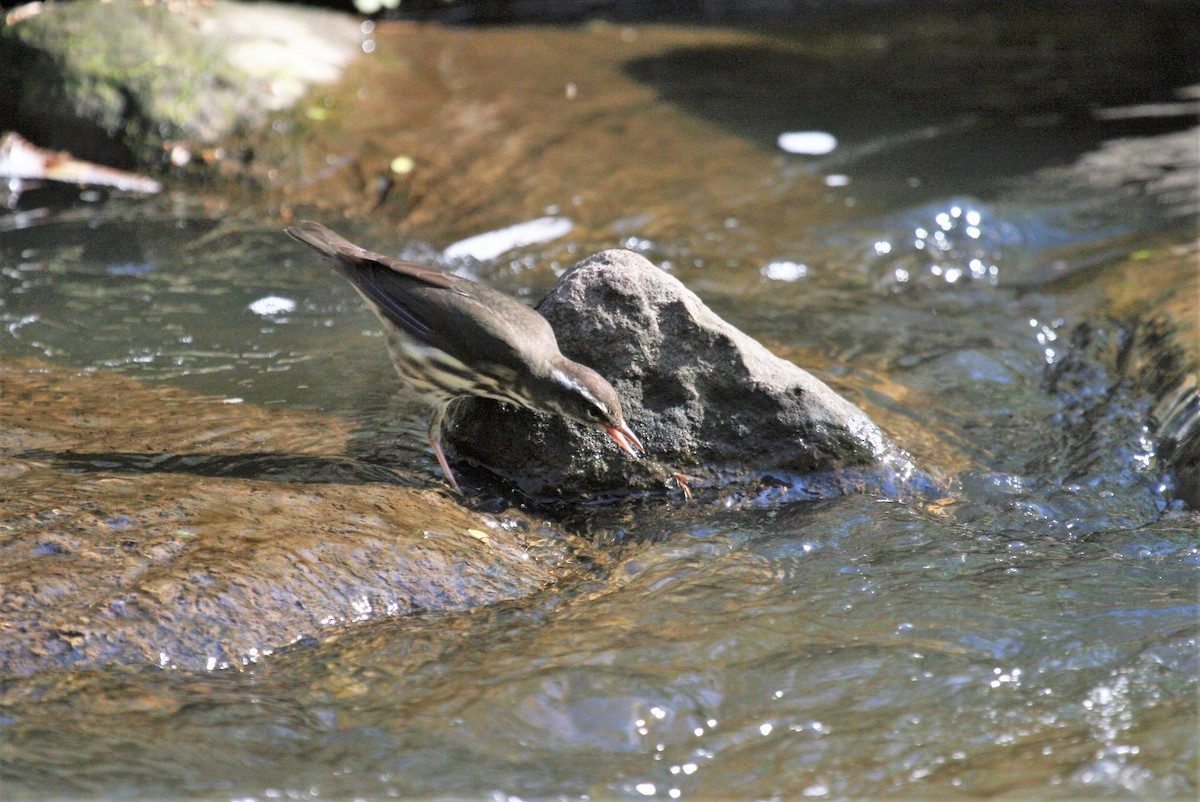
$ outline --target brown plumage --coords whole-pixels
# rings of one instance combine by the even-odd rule
[[[605,431],[631,456],[645,449],[624,421],[619,399],[611,385],[593,370],[562,355],[550,325],[539,313],[513,298],[483,284],[431,268],[373,253],[353,244],[318,223],[306,221],[284,230],[288,235],[320,252],[355,288],[382,321],[391,358],[398,373],[435,408],[428,428],[429,442],[450,485],[459,489],[441,448],[441,429],[449,403],[466,395],[482,396],[560,415],[578,423]]]

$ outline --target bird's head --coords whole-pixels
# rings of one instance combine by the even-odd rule
[[[564,358],[552,367],[545,385],[545,393],[541,400],[543,407],[575,422],[607,432],[624,451],[632,456],[637,456],[638,452],[645,453],[645,449],[640,441],[625,423],[618,395],[610,383],[592,369]]]

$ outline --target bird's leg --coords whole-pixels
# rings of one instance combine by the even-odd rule
[[[454,490],[461,493],[461,489],[456,481],[443,452],[440,442],[442,426],[449,404],[440,404],[436,406],[428,428],[428,441],[436,456],[444,476]]]
[[[676,482],[677,486],[681,489],[687,501],[692,501],[694,497],[689,485],[689,481],[694,481],[694,478],[680,472],[673,472],[671,475]]]

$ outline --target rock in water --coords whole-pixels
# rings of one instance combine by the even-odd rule
[[[70,152],[75,158],[123,167],[157,165],[172,145],[194,148],[217,145],[238,131],[256,131],[266,125],[274,112],[289,108],[314,84],[331,83],[361,50],[359,22],[348,15],[267,3],[246,3],[223,0],[201,3],[112,3],[105,0],[82,0],[68,4],[32,2],[8,13],[0,25],[0,130],[14,128],[42,147]]]
[[[863,484],[864,475],[882,470],[890,474],[884,484],[908,483],[915,471],[905,455],[856,407],[803,369],[770,353],[763,345],[720,318],[679,281],[634,252],[610,249],[583,261],[564,274],[537,307],[554,328],[563,353],[597,370],[618,388],[629,424],[647,446],[649,460],[633,460],[595,435],[561,419],[483,399],[462,400],[453,411],[456,423],[447,436],[456,456],[469,459],[510,480],[532,495],[585,496],[661,488],[672,471],[683,471],[710,480],[720,475],[754,479],[770,474],[789,482],[820,475],[814,494],[825,495]]]

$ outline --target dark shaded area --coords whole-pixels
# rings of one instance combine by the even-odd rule
[[[34,47],[14,36],[0,36],[0,99],[0,131],[19,130],[30,140],[51,150],[68,150],[77,158],[125,169],[135,168],[138,159],[129,144],[146,134],[150,122],[134,95],[127,91],[120,92],[120,107],[111,118],[90,117],[79,113],[66,88],[70,81],[59,64],[44,51]]]
[[[597,20],[632,23],[649,22],[724,23],[807,16],[817,11],[851,7],[860,9],[870,3],[839,0],[759,0],[749,3],[732,0],[403,0],[396,9],[384,9],[376,15],[388,19],[432,21],[447,24],[483,25],[500,24],[576,23]],[[300,0],[294,4],[357,12],[352,0]]]
[[[56,468],[73,472],[93,472],[133,474],[172,473],[207,477],[320,484],[357,484],[380,483],[416,487],[426,484],[387,467],[345,457],[317,457],[309,455],[283,453],[209,454],[165,454],[122,452],[52,452],[34,451],[20,455],[25,459],[52,460]]]
[[[1151,136],[1191,127],[1195,114],[1139,115],[1109,119],[1100,110],[1133,105],[1179,103],[1178,89],[1200,81],[1200,53],[1195,46],[1195,31],[1200,29],[1200,7],[1193,4],[1011,6],[1007,4],[889,4],[851,18],[814,17],[803,25],[796,19],[777,45],[691,48],[633,61],[626,70],[631,77],[655,88],[662,99],[773,150],[781,132],[800,130],[826,131],[837,137],[839,147],[827,157],[793,157],[821,173],[847,170],[888,183],[918,178],[931,196],[953,192],[965,174],[979,173],[991,180],[1022,175],[1050,165],[1066,164],[1108,139],[1130,136]]]

